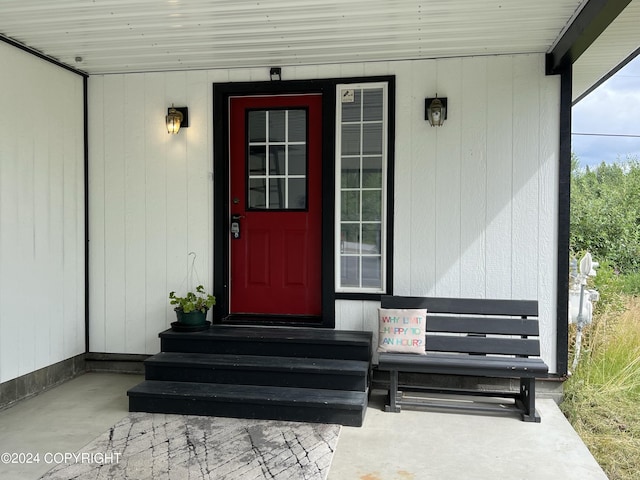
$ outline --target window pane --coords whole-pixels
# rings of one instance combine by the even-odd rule
[[[362,194],[362,221],[381,221],[381,191],[377,190],[372,191],[363,191]]]
[[[341,256],[341,285],[345,287],[360,287],[359,277],[360,279],[360,271],[359,267],[360,257],[356,256]]]
[[[269,140],[277,142],[285,142],[285,110],[270,110],[269,113]]]
[[[341,168],[341,188],[360,188],[360,163],[359,158],[343,158]]]
[[[362,148],[364,154],[373,154],[382,155],[382,124],[363,124],[363,144]]]
[[[289,182],[288,203],[287,208],[296,209],[305,209],[307,206],[306,179],[290,179]]]
[[[307,162],[306,155],[306,146],[302,145],[292,145],[288,147],[289,149],[289,175],[306,175]]]
[[[361,90],[356,89],[354,93],[354,102],[341,102],[342,110],[342,122],[361,122]],[[342,89],[342,95],[344,95],[347,89]]]
[[[360,154],[360,125],[342,125],[341,153],[344,155],[356,155]]]
[[[366,223],[362,225],[362,254],[381,254],[381,224],[377,223],[371,224]]]
[[[341,221],[360,221],[360,191],[343,191],[341,194]]]
[[[362,184],[363,188],[382,188],[382,157],[365,157],[363,159]]]
[[[285,150],[285,146],[279,146],[269,145],[269,173],[273,175],[283,175],[286,173],[285,169],[286,165]]]
[[[248,115],[249,129],[249,142],[266,142],[266,111],[261,110],[259,111],[250,111]]]
[[[360,224],[344,224],[344,222],[341,226],[341,242],[340,246],[342,254],[360,254]]]
[[[262,146],[250,146],[249,149],[249,175],[266,175],[266,147]]]
[[[288,126],[289,131],[289,135],[288,142],[306,142],[306,110],[289,110]]]
[[[274,209],[281,209],[286,208],[285,198],[285,180],[280,178],[271,178],[269,182],[269,208]]]
[[[379,288],[382,286],[381,277],[381,258],[376,256],[377,257],[362,257],[362,286],[366,288]]]
[[[266,179],[249,179],[249,208],[266,208],[265,194],[266,190]]]
[[[363,121],[381,121],[383,118],[383,93],[382,89],[366,89],[363,93],[364,100],[363,113]]]

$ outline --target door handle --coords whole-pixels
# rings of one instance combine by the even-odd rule
[[[230,231],[233,239],[240,239],[241,233],[240,223],[240,219],[245,217],[242,215],[235,214],[231,216]]]

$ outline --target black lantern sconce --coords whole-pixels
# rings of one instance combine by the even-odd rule
[[[177,134],[181,128],[185,128],[189,126],[188,117],[188,107],[174,107],[172,103],[172,107],[169,108],[166,117],[166,122],[167,130],[169,134]]]
[[[425,98],[425,120],[428,120],[431,126],[442,126],[444,122],[447,117],[447,97],[439,98],[437,96],[434,98]]]
[[[281,67],[271,67],[270,70],[270,77],[271,81],[280,81],[281,79]]]

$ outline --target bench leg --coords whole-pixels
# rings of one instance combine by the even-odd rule
[[[397,413],[401,411],[400,407],[398,404],[398,370],[391,370],[389,373],[389,379],[390,383],[389,388],[388,403],[385,407],[385,411],[389,412],[393,412]]]
[[[519,403],[523,411],[522,416],[522,420],[528,422],[535,422],[539,423],[541,419],[535,408],[535,378],[520,378],[520,388]]]

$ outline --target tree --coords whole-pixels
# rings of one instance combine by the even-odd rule
[[[637,159],[630,158],[625,161],[612,164],[602,163],[594,169],[587,167],[581,169],[578,158],[573,155],[572,160],[570,247],[574,253],[589,250],[595,258],[607,261],[615,268],[622,272],[635,272],[640,270],[640,164]]]

